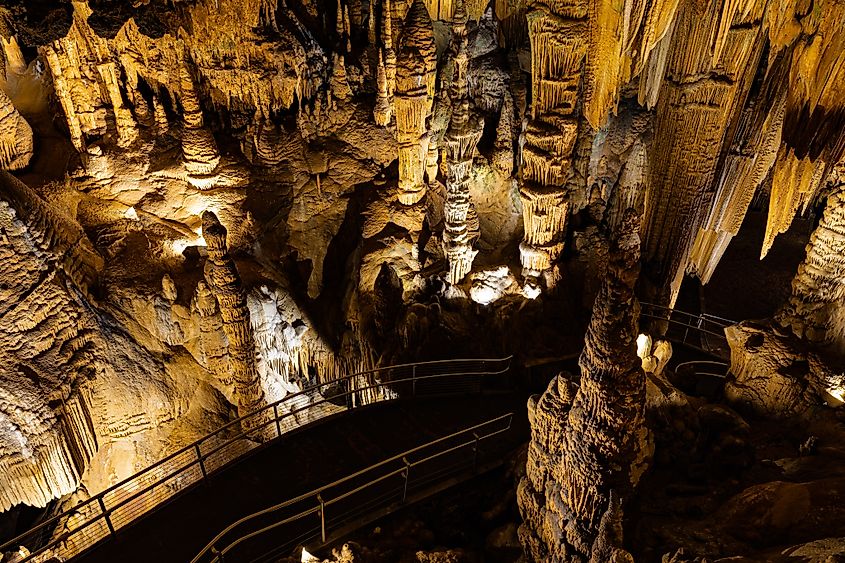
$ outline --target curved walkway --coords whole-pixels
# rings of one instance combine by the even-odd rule
[[[189,486],[207,480],[210,475],[236,460],[258,444],[272,440],[312,422],[373,403],[411,397],[455,395],[479,392],[497,385],[510,389],[507,375],[512,357],[493,359],[452,359],[388,366],[348,375],[339,379],[309,387],[237,419],[72,508],[43,522],[37,526],[0,546],[0,554],[21,545],[39,548],[20,562],[41,561],[40,555],[52,554],[67,558],[82,553],[157,506],[176,496]],[[55,537],[45,545],[45,540],[51,533]]]
[[[525,397],[520,394],[498,394],[450,398],[406,400],[368,406],[341,416],[335,416],[309,428],[283,435],[280,439],[247,453],[242,458],[117,532],[74,561],[112,563],[187,562],[198,553],[215,534],[236,520],[271,505],[308,492],[320,485],[342,478],[350,473],[447,434],[510,412],[514,413],[512,426],[497,442],[497,449],[504,452],[516,449],[528,438],[528,429]]]

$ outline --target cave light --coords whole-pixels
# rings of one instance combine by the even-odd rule
[[[651,344],[651,338],[646,334],[640,333],[637,338],[637,355],[640,359],[644,359],[648,355],[650,354]]]

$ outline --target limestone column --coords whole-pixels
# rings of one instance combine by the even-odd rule
[[[471,206],[471,200],[468,184],[475,149],[483,131],[483,123],[472,111],[468,94],[467,71],[468,62],[466,37],[460,39],[460,45],[454,61],[455,74],[452,83],[453,110],[449,127],[444,137],[447,193],[444,209],[445,225],[443,236],[443,249],[448,261],[449,271],[447,277],[449,283],[456,284],[463,280],[470,270],[477,251],[473,249],[473,239],[475,234],[469,230],[468,214]]]
[[[432,109],[436,63],[436,50],[431,19],[422,0],[415,0],[408,12],[403,30],[403,39],[397,64],[395,106],[396,111],[399,161],[399,202],[408,206],[416,204],[426,195],[426,185],[424,181],[425,161],[428,148],[427,135],[427,119]]]
[[[578,115],[576,110],[583,63],[589,38],[587,4],[567,1],[552,8],[539,2],[527,15],[532,59],[532,84],[531,119],[525,132],[521,157],[520,194],[523,203],[524,239],[520,246],[520,256],[527,295],[536,296],[539,292],[538,277],[557,260],[563,249],[566,224],[570,206],[566,185],[572,164],[572,153],[577,139]]]
[[[212,211],[205,211],[202,216],[203,224],[203,236],[208,246],[208,257],[204,270],[204,277],[219,305],[219,309],[223,322],[223,330],[228,340],[228,347],[239,416],[243,416],[264,406],[265,400],[256,365],[255,343],[245,291],[234,261],[228,253],[227,242],[227,231]],[[246,423],[249,428],[261,422],[260,417],[254,417]]]

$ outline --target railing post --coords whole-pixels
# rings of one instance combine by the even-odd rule
[[[416,396],[416,382],[417,384],[416,375],[416,365],[415,363],[412,367],[412,396]]]
[[[409,483],[409,477],[411,465],[407,458],[403,456],[402,460],[405,464],[404,475],[404,482],[402,498],[403,505],[406,502]]]
[[[474,438],[473,451],[473,472],[477,472],[478,466],[479,437],[478,433],[474,431],[473,434]]]
[[[108,528],[110,533],[110,535],[114,536],[115,530],[112,523],[110,518],[109,513],[106,508],[103,497],[101,495],[98,499],[100,508],[103,514]]]
[[[275,424],[277,431],[277,437],[281,437],[281,431],[280,420],[278,412],[278,402],[273,403],[273,409]]]
[[[320,504],[321,531],[321,538],[323,543],[325,543],[327,535],[326,534],[325,503],[319,493],[316,497]]]
[[[207,473],[203,457],[200,448],[199,443],[194,444],[194,448],[197,458],[201,471],[204,481],[207,482]]]

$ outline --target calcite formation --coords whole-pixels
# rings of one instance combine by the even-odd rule
[[[449,127],[444,136],[445,154],[444,160],[447,179],[446,187],[447,193],[444,211],[445,227],[443,238],[444,252],[449,263],[448,283],[458,284],[470,271],[477,251],[473,250],[473,235],[477,235],[477,228],[474,233],[467,218],[472,204],[468,187],[468,177],[472,166],[475,149],[483,130],[483,123],[472,111],[468,97],[466,38],[458,36],[458,51],[455,57],[451,96],[453,107]]]
[[[422,0],[414,0],[408,11],[403,31],[403,38],[396,64],[396,85],[395,104],[399,159],[399,201],[406,206],[416,204],[425,196],[426,186],[424,179],[425,158],[428,148],[428,139],[426,123],[432,108],[436,65],[434,36],[431,20]]]
[[[254,336],[244,288],[235,263],[229,254],[226,238],[227,232],[212,211],[204,211],[203,216],[203,236],[207,242],[209,255],[204,272],[206,282],[214,298],[217,302],[222,319],[222,327],[228,341],[228,349],[237,404],[239,413],[243,416],[261,408],[266,403],[256,367]],[[250,419],[250,424],[257,424],[261,419]]]
[[[526,477],[519,484],[518,497],[524,521],[519,534],[530,561],[618,561],[633,560],[621,544],[621,502],[629,496],[644,471],[646,432],[644,424],[645,378],[637,352],[637,303],[633,289],[639,273],[639,215],[629,210],[621,223],[612,247],[606,277],[596,301],[580,359],[581,377],[577,386],[561,374],[554,378],[544,394],[529,401],[529,418],[532,428]]]

